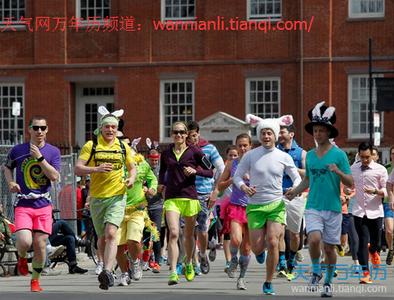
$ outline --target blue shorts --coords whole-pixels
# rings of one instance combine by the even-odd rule
[[[392,211],[389,207],[389,204],[387,203],[383,203],[384,211],[384,218],[394,218],[394,214],[393,209]]]

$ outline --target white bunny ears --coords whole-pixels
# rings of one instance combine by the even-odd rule
[[[111,113],[108,110],[105,106],[100,106],[98,109],[98,113],[103,117],[107,115],[111,115],[116,117],[119,118],[124,115],[124,111],[123,109],[117,110]]]
[[[157,150],[159,145],[160,144],[156,141],[153,142],[153,145],[151,140],[150,138],[146,138],[146,145],[147,145],[149,150],[155,149]]]
[[[247,114],[246,117],[246,122],[250,124],[253,127],[257,127],[257,136],[259,137],[261,129],[266,129],[266,128],[270,129],[274,132],[276,140],[278,140],[280,128],[280,126],[289,126],[294,123],[292,122],[294,121],[292,115],[285,115],[279,118],[275,119],[263,119],[257,116],[251,114]]]
[[[322,120],[326,122],[329,122],[332,117],[333,116],[335,111],[335,107],[331,106],[326,108],[322,116],[321,113],[321,109],[322,107],[325,103],[325,101],[323,101],[316,104],[316,105],[312,110],[312,122],[313,120],[317,121],[321,121]]]
[[[336,121],[335,107],[331,106],[327,107],[324,100],[315,105],[315,107],[308,112],[308,116],[311,121],[305,125],[305,129],[309,134],[313,135],[313,127],[316,125],[321,125],[326,127],[330,130],[330,134],[329,138],[333,138],[337,137],[339,133],[337,129],[333,125]]]
[[[137,150],[137,146],[141,140],[141,137],[137,138],[136,138],[132,140],[131,144],[131,148],[135,150],[137,152],[138,152]]]

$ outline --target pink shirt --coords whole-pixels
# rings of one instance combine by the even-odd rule
[[[385,196],[387,196],[386,185],[388,174],[384,166],[374,162],[369,163],[368,170],[362,171],[361,166],[362,166],[361,162],[351,165],[351,170],[354,181],[355,189],[356,192],[355,197],[356,200],[353,205],[352,211],[352,215],[363,218],[365,214],[368,219],[375,219],[379,217],[383,217],[384,215],[383,211],[382,196],[371,194],[364,192],[364,188],[369,188],[383,190]]]

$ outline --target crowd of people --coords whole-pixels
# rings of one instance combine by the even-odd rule
[[[308,114],[310,121],[304,128],[314,139],[316,147],[307,152],[296,143],[293,117],[289,114],[276,119],[262,119],[253,115],[247,115],[246,120],[256,131],[260,145],[253,148],[251,136],[246,132],[235,137],[235,144],[227,147],[225,162],[214,145],[203,139],[197,122],[175,122],[171,128],[172,143],[160,151],[158,144],[147,139],[148,152],[146,158],[138,152],[138,140],[131,141],[118,130],[123,110],[111,112],[101,106],[98,111],[101,117],[93,138],[82,147],[75,169],[76,176],[89,176],[89,191],[81,196],[89,209],[98,239],[98,263],[96,269],[100,289],[106,290],[115,285],[114,266],[118,264],[121,273],[117,280],[120,287],[142,279],[143,270],[151,269],[155,273],[163,272],[164,265],[164,251],[167,249],[168,285],[177,285],[183,273],[187,281],[193,281],[196,275],[210,273],[210,263],[215,260],[218,241],[222,242],[226,263],[224,270],[228,277],[234,278],[239,266],[236,289],[247,290],[245,277],[253,254],[259,264],[265,264],[266,274],[261,291],[268,295],[275,295],[273,280],[275,274],[290,281],[294,279],[306,235],[311,260],[310,291],[317,291],[324,276],[321,297],[332,297],[332,280],[336,276],[337,254],[351,253],[353,261],[353,272],[359,273],[359,284],[372,283],[369,261],[374,269],[381,266],[382,235],[388,250],[386,264],[391,265],[393,258],[394,175],[391,164],[385,167],[378,163],[378,149],[366,142],[360,143],[354,163],[334,142],[339,133],[335,126],[335,108],[320,101]],[[82,274],[89,271],[78,266],[74,247],[83,244],[65,221],[52,221],[51,182],[60,180],[60,150],[46,142],[48,127],[46,117],[34,116],[29,123],[30,142],[15,146],[10,152],[4,170],[10,191],[16,193],[15,212],[15,230],[19,275],[29,275],[27,251],[33,247],[31,292],[42,292],[40,278],[47,263],[46,244],[65,245],[69,263],[69,274]],[[0,241],[9,240],[9,231],[0,234]],[[389,152],[394,161],[394,147]]]

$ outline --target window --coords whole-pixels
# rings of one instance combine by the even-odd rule
[[[99,19],[103,19],[107,17],[110,17],[111,9],[111,0],[77,0],[77,17],[86,20],[95,18]]]
[[[349,118],[349,123],[348,127],[349,133],[349,138],[368,138],[369,134],[369,75],[351,75],[348,79],[349,110],[348,114]],[[373,112],[376,112],[376,88],[374,80],[373,83],[372,95],[373,107]],[[383,112],[380,117],[380,123],[381,133],[383,136]]]
[[[186,122],[190,121],[194,119],[194,80],[163,80],[161,83],[161,94],[162,118],[161,126],[163,131],[161,136],[165,139],[170,137],[171,127],[172,124],[177,121],[182,121]]]
[[[16,139],[15,138],[15,132],[17,133],[17,142],[23,141],[24,123],[24,88],[22,84],[0,84],[0,144],[14,144]],[[12,114],[12,108],[13,102],[21,102],[21,107],[20,116],[15,118]],[[15,128],[15,119],[16,121],[16,131]]]
[[[248,20],[265,19],[280,19],[282,15],[282,5],[281,0],[247,0],[247,16]]]
[[[247,93],[246,98],[247,108],[247,112],[253,114],[262,118],[276,118],[280,117],[280,113],[279,109],[280,105],[280,78],[254,78],[252,79],[247,79]]]
[[[13,22],[18,22],[21,18],[25,16],[25,0],[0,0],[0,23],[6,21],[6,20],[10,20]]]
[[[349,17],[352,18],[357,18],[384,17],[384,7],[385,5],[384,0],[349,0]]]
[[[196,15],[196,3],[195,5],[196,0],[162,0],[161,4],[162,10],[162,20],[194,20]]]

